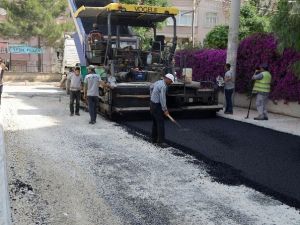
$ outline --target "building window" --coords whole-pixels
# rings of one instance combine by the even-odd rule
[[[173,26],[173,19],[169,17],[167,20],[167,26]],[[177,16],[176,19],[177,21]]]
[[[193,14],[192,10],[183,10],[181,11],[180,11],[178,15],[176,17],[177,26],[187,26],[191,27],[192,25],[192,20]],[[173,20],[172,18],[168,18],[167,21],[167,25],[172,26],[173,24]],[[195,24],[193,25],[196,25],[196,20],[195,22],[194,20]]]
[[[192,20],[193,12],[189,11],[181,11],[179,15],[179,20],[178,25],[181,26],[192,26]]]
[[[206,12],[205,25],[207,27],[213,27],[217,25],[218,20],[217,13],[213,12],[208,12],[207,14]]]

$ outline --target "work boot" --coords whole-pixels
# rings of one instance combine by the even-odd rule
[[[156,144],[157,144],[157,140],[155,140],[151,139],[151,143]]]
[[[157,143],[157,147],[158,146],[162,148],[166,148],[170,147],[167,143],[163,142],[161,143]]]
[[[265,117],[261,115],[259,115],[259,116],[254,118],[254,120],[265,120]]]

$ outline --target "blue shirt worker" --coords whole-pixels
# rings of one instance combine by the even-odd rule
[[[271,88],[271,82],[272,78],[271,74],[268,70],[268,64],[264,64],[260,66],[260,73],[256,74],[252,77],[252,80],[256,80],[255,81],[253,89],[253,93],[257,93],[256,100],[256,107],[259,114],[258,117],[255,117],[254,120],[268,120],[267,110],[266,106],[267,106],[268,99]]]
[[[162,80],[157,81],[153,84],[151,85],[150,90],[151,99],[150,106],[150,110],[152,117],[153,122],[152,127],[152,142],[162,146],[162,147],[166,144],[164,143],[165,139],[164,115],[166,116],[170,115],[169,114],[166,103],[166,96],[167,86],[168,86],[174,82],[174,76],[171,74],[166,74]]]
[[[87,74],[84,80],[84,99],[87,99],[88,103],[88,107],[90,116],[90,119],[89,124],[95,124],[96,122],[97,113],[99,104],[99,85],[101,84],[105,85],[103,81],[101,79],[100,75],[96,74],[94,65],[90,65],[88,68],[88,76]]]
[[[74,114],[74,101],[76,101],[75,111],[75,115],[80,116],[79,112],[80,100],[82,83],[82,79],[80,73],[80,69],[81,68],[77,67],[75,68],[75,72],[71,74],[68,78],[69,81],[70,79],[70,116],[73,116]]]
[[[233,110],[232,97],[234,90],[234,86],[235,86],[234,82],[234,78],[231,70],[231,66],[228,62],[225,66],[226,74],[225,72],[224,81],[224,88],[226,103],[226,107],[224,113],[227,114],[233,114]]]

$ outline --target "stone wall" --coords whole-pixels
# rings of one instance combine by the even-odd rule
[[[59,82],[61,79],[61,74],[55,73],[30,73],[12,72],[5,72],[4,77],[4,82],[18,82],[22,81],[37,82]]]

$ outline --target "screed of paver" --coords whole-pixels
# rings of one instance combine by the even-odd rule
[[[203,162],[192,163],[196,160],[190,156],[180,157],[173,153],[176,149],[161,149],[131,135],[115,124],[99,117],[95,126],[88,125],[89,115],[81,111],[81,117],[68,117],[68,97],[51,86],[37,86],[7,86],[1,110],[4,118],[5,138],[8,157],[10,194],[14,224],[88,225],[141,224],[165,225],[170,224],[183,225],[232,224],[288,224],[295,225],[300,223],[300,216],[299,211],[251,189],[244,186],[229,186],[213,181],[206,171],[206,166]]]

